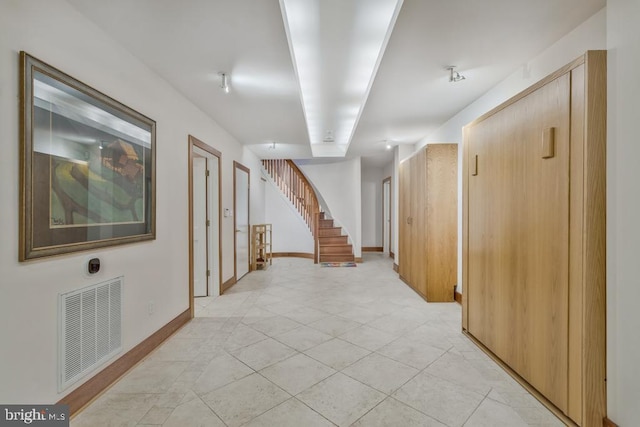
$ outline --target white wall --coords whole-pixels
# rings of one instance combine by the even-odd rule
[[[362,189],[362,247],[383,247],[382,234],[382,192],[383,168],[370,166],[362,168],[362,179],[361,183]]]
[[[524,65],[482,96],[454,116],[433,133],[420,140],[416,145],[416,151],[430,143],[462,143],[462,127],[504,102],[515,95],[583,54],[588,50],[606,49],[606,9],[602,9],[571,32]],[[462,293],[462,203],[458,203],[458,291]],[[462,201],[462,150],[460,145],[459,153],[458,198]]]
[[[350,236],[354,251],[355,257],[361,257],[362,236],[361,183],[361,162],[359,158],[335,162],[295,162],[315,187],[322,195],[338,225]]]
[[[637,365],[640,360],[640,311],[638,307],[640,300],[640,264],[638,260],[640,252],[640,167],[640,145],[638,141],[638,116],[640,109],[640,87],[634,75],[640,67],[640,2],[633,0],[608,0],[607,7],[608,87],[607,195],[607,350],[608,417],[621,426],[634,426],[640,424],[640,370]]]
[[[314,239],[310,229],[295,207],[276,185],[268,175],[264,184],[266,189],[265,194],[265,222],[272,224],[273,241],[272,248],[273,252],[294,252],[312,254],[314,253]]]
[[[3,0],[0,16],[0,140],[2,144],[2,166],[0,174],[0,215],[3,226],[0,237],[0,359],[0,403],[53,403],[71,391],[57,392],[57,295],[61,293],[121,275],[125,278],[123,312],[123,350],[127,351],[157,330],[188,307],[188,134],[192,134],[222,152],[222,203],[224,207],[232,206],[232,160],[242,161],[242,148],[234,139],[214,122],[63,0]],[[21,49],[26,51],[157,121],[157,240],[92,251],[102,259],[103,269],[99,276],[89,279],[81,272],[87,252],[22,263],[18,262],[19,143],[18,114],[18,53]],[[233,276],[233,218],[223,218],[223,281]],[[151,299],[155,305],[155,314],[149,315],[145,307]]]
[[[250,169],[250,198],[249,202],[250,210],[250,224],[260,224],[265,223],[265,181],[261,180],[262,174],[262,167],[261,160],[250,150],[246,147],[243,147],[241,163],[246,167]]]
[[[429,142],[458,143],[462,140],[462,127],[469,123],[488,111],[585,53],[586,50],[606,49],[606,10],[602,9],[582,24],[510,75],[493,88],[454,116],[434,132],[421,140],[416,145],[417,150]]]

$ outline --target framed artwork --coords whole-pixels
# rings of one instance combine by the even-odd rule
[[[26,53],[20,52],[21,128],[20,261],[146,240],[155,239],[155,135],[156,125],[154,121]]]

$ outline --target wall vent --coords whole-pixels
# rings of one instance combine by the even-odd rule
[[[121,351],[122,332],[121,327],[122,297],[122,290],[123,278],[119,277],[111,280],[59,295],[59,366],[58,391],[62,391],[98,367],[110,358]]]

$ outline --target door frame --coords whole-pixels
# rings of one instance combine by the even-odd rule
[[[251,185],[250,180],[250,169],[235,160],[233,163],[233,207],[234,211],[233,214],[233,226],[234,234],[233,232],[234,252],[234,279],[232,283],[236,283],[238,281],[237,272],[237,247],[236,230],[237,225],[236,220],[237,216],[236,195],[237,188],[236,177],[236,170],[239,169],[247,173],[247,212],[248,220],[247,241],[247,247],[250,252],[250,189]],[[249,252],[248,261],[248,272],[251,272],[251,255]]]
[[[384,243],[385,213],[385,204],[384,189],[385,183],[389,182],[389,198],[388,209],[389,219],[388,232],[389,256],[393,258],[392,241],[392,237],[393,215],[392,217],[393,210],[392,208],[393,204],[393,200],[392,196],[393,192],[392,185],[392,177],[388,176],[382,180],[382,230],[383,242],[382,240],[383,252],[384,250]]]
[[[218,269],[220,293],[222,295],[222,240],[221,201],[221,183],[222,153],[191,135],[188,135],[188,184],[189,206],[189,231],[188,235],[189,241],[188,245],[189,249],[189,309],[191,318],[193,318],[195,313],[194,298],[194,250],[193,246],[194,230],[193,181],[193,163],[195,155],[194,151],[196,147],[218,158],[218,256],[219,267]]]

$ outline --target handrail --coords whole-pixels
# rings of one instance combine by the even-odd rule
[[[303,173],[292,160],[286,159],[263,159],[262,162],[264,168],[273,179],[275,183],[296,208],[303,218],[308,226],[314,238],[314,262],[318,263],[318,221],[320,209],[318,199],[313,188]]]

